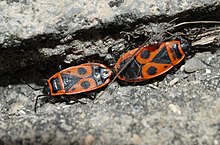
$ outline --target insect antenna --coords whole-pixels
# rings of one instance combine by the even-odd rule
[[[20,81],[28,86],[33,90],[36,91],[44,89],[42,88],[44,87],[39,88],[35,88],[29,84],[21,78],[20,77]]]
[[[164,30],[164,32],[175,28],[183,25],[196,24],[200,23],[201,24],[220,24],[220,21],[190,21],[192,22],[188,21],[190,22],[183,22],[175,25]]]
[[[45,96],[47,95],[45,95],[41,94],[43,95],[38,95],[35,100],[34,110],[36,114],[37,107],[37,104],[39,97]]]

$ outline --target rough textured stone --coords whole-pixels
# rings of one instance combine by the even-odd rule
[[[178,13],[188,10],[200,7],[211,5],[217,5],[220,1],[204,0],[192,1],[186,0],[182,1],[174,0],[163,1],[157,0],[152,1],[144,0],[98,0],[91,2],[87,0],[74,1],[70,0],[56,0],[50,1],[40,0],[34,1],[36,0],[22,1],[23,0],[15,1],[4,1],[4,0],[0,2],[0,8],[1,12],[0,21],[1,22],[0,29],[0,44],[4,47],[9,47],[12,45],[11,42],[18,43],[25,39],[44,34],[58,34],[62,33],[67,34],[71,34],[77,31],[94,27],[103,27],[103,24],[113,23],[125,25],[127,23],[134,22],[138,19],[150,17],[154,16],[172,16]]]
[[[63,68],[85,62],[97,61],[103,63],[106,55],[111,55],[110,50],[120,53],[127,47],[131,48],[139,46],[150,36],[156,41],[161,39],[150,33],[161,33],[171,20],[178,17],[177,22],[193,20],[198,20],[198,14],[203,18],[219,18],[219,1],[203,0],[193,1],[189,0],[185,1],[169,0],[164,1],[154,0],[111,0],[107,1],[103,0],[90,1],[84,0],[73,1],[69,0],[55,0],[51,1],[35,0],[12,0],[8,1],[0,1],[0,64],[0,110],[0,144],[51,144],[55,145],[68,144],[187,144],[219,144],[220,101],[219,97],[220,89],[220,75],[219,70],[220,66],[219,51],[212,53],[210,51],[197,53],[192,59],[197,58],[206,63],[208,71],[198,70],[189,74],[177,69],[151,82],[145,84],[123,85],[119,82],[114,82],[100,99],[95,101],[87,99],[81,99],[86,105],[77,103],[70,105],[60,102],[53,103],[52,98],[41,98],[38,103],[36,115],[34,111],[34,99],[42,92],[33,90],[19,81],[21,77],[36,88],[43,85],[41,79],[47,78],[58,71],[58,65],[62,64]],[[199,25],[189,27],[199,27]],[[184,26],[183,30],[188,27]]]
[[[205,64],[201,62],[198,58],[193,58],[189,60],[188,60],[184,66],[184,70],[189,73],[194,72],[198,70],[201,70],[206,68]]]

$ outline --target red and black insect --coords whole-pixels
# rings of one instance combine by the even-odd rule
[[[146,80],[154,78],[163,74],[170,70],[173,67],[178,64],[184,59],[186,55],[190,50],[191,46],[193,46],[193,44],[189,41],[180,37],[181,36],[177,35],[177,39],[162,42],[156,45],[145,45],[147,44],[149,39],[146,40],[142,45],[135,49],[129,51],[121,56],[116,63],[114,67],[116,73],[114,77],[110,83],[109,82],[109,86],[118,78],[123,81],[132,82],[139,82],[146,81]],[[191,22],[183,22],[171,27],[166,29],[161,33],[158,35],[162,35],[162,33],[167,32],[170,30],[183,25],[200,23],[207,24],[220,24],[220,22],[218,21],[195,21]],[[97,98],[97,99],[101,97],[105,92],[108,88],[108,86]]]
[[[116,73],[116,77],[112,79],[115,80],[117,76],[120,80],[121,80],[129,82],[139,82],[154,78],[163,74],[170,70],[172,67],[180,63],[185,57],[185,56],[189,51],[192,45],[192,43],[188,40],[184,39],[181,37],[177,35],[177,39],[171,40],[166,42],[162,42],[157,45],[143,45],[124,54],[118,59],[114,68]],[[179,26],[189,24],[194,24],[198,23],[211,24],[211,23],[218,24],[220,23],[219,21],[195,21],[191,22],[186,22],[180,23],[174,26],[169,28],[164,31],[165,32]],[[147,42],[147,40],[143,43]]]
[[[71,100],[71,96],[76,94],[83,93],[84,93],[95,90],[104,86],[110,82],[110,80],[112,73],[111,69],[110,69],[104,65],[99,63],[87,63],[67,68],[58,72],[49,78],[46,82],[42,92],[43,94],[37,96],[35,104],[35,113],[36,111],[36,107],[38,98],[42,96],[65,96],[70,98]],[[74,100],[74,95],[73,98]]]
[[[119,74],[118,78],[123,81],[132,82],[139,82],[154,78],[161,75],[168,71],[174,66],[181,62],[185,57],[185,56],[189,50],[191,45],[188,41],[184,41],[184,39],[179,39],[177,40],[172,40],[167,42],[163,42],[158,45],[147,45],[140,48],[136,48],[122,55],[117,62],[114,68],[116,72],[116,74],[122,69],[123,69],[121,73]],[[132,61],[124,68],[124,67],[132,57]]]

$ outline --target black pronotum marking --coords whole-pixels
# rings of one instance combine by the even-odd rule
[[[182,55],[179,50],[178,46],[179,45],[175,43],[175,45],[174,43],[171,47],[171,51],[175,53],[178,59],[179,59],[183,56]]]
[[[156,74],[157,68],[153,66],[152,66],[148,68],[147,73],[150,75],[155,75]]]
[[[169,57],[168,53],[166,49],[166,46],[164,46],[161,50],[152,60],[152,62],[164,64],[170,64],[171,62],[170,58]]]
[[[142,51],[140,55],[142,57],[140,58],[147,59],[150,57],[150,52],[147,50],[143,50],[145,51]]]
[[[95,81],[97,86],[101,85],[102,83],[103,85],[104,80],[103,82],[100,72],[100,71],[102,68],[98,66],[94,66],[92,67],[93,69],[92,77]]]
[[[78,69],[78,73],[81,75],[83,75],[87,73],[87,70],[85,68],[81,67],[79,68]]]
[[[60,81],[58,77],[54,78],[53,77],[50,81],[50,82],[52,86],[52,92],[55,93],[57,93],[60,89],[61,91]]]
[[[90,83],[87,81],[85,81],[81,83],[81,85],[84,89],[88,89],[90,87]]]

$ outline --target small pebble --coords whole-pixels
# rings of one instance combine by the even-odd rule
[[[211,70],[210,69],[206,69],[206,74],[210,74],[211,72]]]
[[[181,113],[180,107],[178,105],[170,104],[169,104],[169,108],[170,108],[172,112],[177,114],[180,115]]]
[[[170,86],[174,86],[179,80],[179,78],[175,78],[169,82],[169,84]]]
[[[214,142],[214,145],[219,145],[219,141],[215,139],[213,142]]]
[[[134,144],[141,144],[142,141],[139,135],[137,134],[133,134],[131,139]]]
[[[84,140],[85,144],[86,145],[91,145],[92,143],[95,139],[96,138],[92,135],[90,134],[86,136]]]

